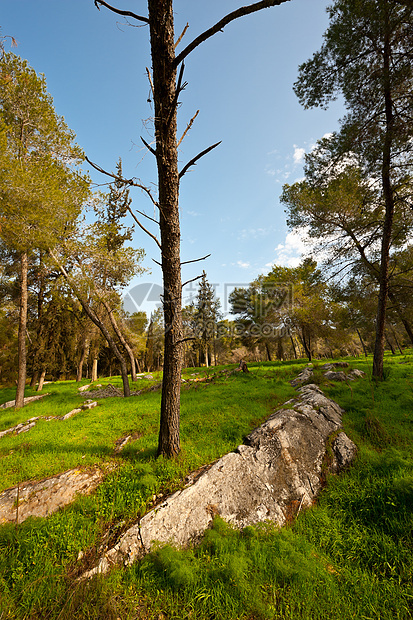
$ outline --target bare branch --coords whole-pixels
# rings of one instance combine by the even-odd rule
[[[151,201],[155,206],[159,208],[158,204],[152,195],[150,189],[140,183],[135,182],[133,179],[126,179],[114,174],[107,171],[98,165],[94,163],[86,156],[85,157],[86,161],[96,170],[127,185],[140,188],[148,195]]]
[[[188,124],[182,136],[177,144],[177,148],[178,148],[185,137],[187,133],[191,128],[194,121],[199,113],[199,110],[197,110],[197,111]]]
[[[143,212],[139,211],[141,210],[136,209],[136,212],[143,216],[152,221],[158,225],[159,225],[159,222],[153,218],[152,218]]]
[[[140,16],[130,11],[125,11],[111,6],[104,0],[94,0],[94,3],[97,9],[100,10],[100,5],[104,6],[113,12],[120,15],[125,16],[131,17],[135,19],[143,22],[149,24],[149,19],[146,17]]]
[[[211,254],[209,254],[205,256],[204,257],[192,260],[186,261],[179,263],[182,265],[197,262],[205,259],[211,256]]]
[[[202,33],[191,42],[175,59],[175,66],[177,66],[198,46],[203,42],[218,32],[223,30],[225,26],[234,20],[262,9],[277,6],[290,0],[262,0],[251,5],[241,7],[231,12],[210,28]]]
[[[195,337],[186,337],[186,338],[176,341],[175,345],[176,344],[180,344],[184,343],[188,341],[192,341],[198,339]]]
[[[152,95],[154,98],[154,87],[151,74],[149,69],[150,68],[146,67],[146,70],[149,82],[151,87]]]
[[[167,121],[167,126],[169,126],[173,116],[173,114],[178,104],[178,98],[180,93],[185,89],[188,84],[187,82],[182,83],[183,75],[185,66],[183,62],[179,72],[177,84],[173,101],[170,107],[169,115]]]
[[[156,157],[156,151],[144,140],[142,136],[141,135],[141,140],[143,143],[152,154]]]
[[[189,23],[187,23],[178,39],[175,44],[175,50],[183,38],[186,32],[189,27]]]
[[[182,288],[183,288],[188,284],[197,280],[198,280],[204,276],[202,274],[198,276],[190,280],[189,280],[182,284]]]
[[[162,264],[158,261],[156,261],[156,260],[152,258],[153,262],[154,262],[161,267],[162,267]]]
[[[202,157],[221,144],[222,141],[220,141],[209,147],[200,153],[186,164],[182,170],[179,174],[179,179],[181,179],[187,171],[192,165],[196,165],[196,162]]]
[[[128,205],[127,209],[132,216],[135,221],[142,230],[152,238],[161,250],[162,250],[162,248],[161,244],[155,235],[154,235],[144,227],[140,221],[138,219],[130,207]]]

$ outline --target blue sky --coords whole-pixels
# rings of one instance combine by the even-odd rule
[[[205,269],[209,281],[215,285],[223,310],[227,312],[226,293],[234,286],[246,285],[274,264],[295,265],[300,257],[300,240],[288,233],[283,207],[279,200],[283,185],[301,178],[303,156],[319,137],[336,129],[343,110],[339,101],[327,111],[302,109],[292,90],[299,64],[308,59],[320,46],[327,25],[326,0],[292,0],[284,4],[237,20],[199,47],[187,58],[185,76],[188,86],[180,98],[179,123],[181,132],[198,109],[199,115],[180,148],[181,166],[206,147],[220,140],[223,144],[202,159],[182,179],[180,198],[183,262],[212,253],[208,260],[183,267],[183,281],[193,278]],[[148,27],[136,23],[132,26],[103,7],[98,11],[91,0],[2,0],[0,23],[3,35],[12,35],[18,42],[17,52],[38,72],[44,73],[58,113],[63,116],[89,158],[107,170],[114,170],[118,157],[122,158],[125,175],[139,177],[144,184],[156,186],[156,172],[153,156],[145,152],[140,136],[150,142],[153,136],[151,118],[153,111],[147,100],[150,90],[145,69],[150,66]],[[177,37],[188,21],[189,27],[182,46],[229,12],[246,3],[241,0],[175,0],[175,27]],[[144,265],[152,271],[131,284],[131,288],[142,283],[161,285],[161,270],[151,259],[159,260],[159,251],[154,242],[141,231],[136,231],[133,244],[146,250]],[[115,6],[146,15],[146,2],[142,0],[112,0]],[[153,207],[139,190],[132,190],[133,206],[153,216]],[[91,170],[91,177],[96,184],[106,184],[107,178]],[[156,306],[149,300],[141,307],[149,312]],[[194,294],[187,288],[186,301]]]

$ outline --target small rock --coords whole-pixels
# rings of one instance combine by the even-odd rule
[[[365,372],[362,371],[358,369],[354,369],[350,371],[349,374],[350,375],[353,377],[357,378],[361,378],[365,376]]]
[[[86,402],[82,405],[82,409],[84,410],[87,410],[95,407],[98,405],[97,401],[84,401]]]
[[[83,392],[87,390],[90,386],[92,384],[89,384],[82,386],[78,388],[78,392]]]
[[[24,425],[19,425],[20,427],[17,431],[16,429],[16,434],[20,434],[28,431],[35,426],[35,422],[32,422],[32,423]]]
[[[80,413],[82,409],[78,408],[70,411],[70,412],[59,418],[61,420],[66,420],[70,418],[78,413]]]
[[[344,381],[348,380],[346,375],[343,371],[335,372],[331,370],[324,373],[323,373],[325,378],[332,381]]]

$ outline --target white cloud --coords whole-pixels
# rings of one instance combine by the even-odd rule
[[[188,215],[190,215],[194,217],[197,217],[201,215],[201,214],[195,211],[187,211]]]
[[[305,236],[302,232],[293,231],[288,233],[283,244],[279,244],[275,249],[276,255],[275,263],[279,265],[290,267],[295,267],[300,263],[302,256],[308,248],[305,244],[304,240]]]
[[[299,164],[303,162],[305,153],[305,149],[303,148],[298,147],[294,144],[294,148],[293,159],[295,164]]]
[[[308,253],[310,246],[305,242],[306,238],[306,231],[304,230],[299,232],[295,231],[287,233],[284,243],[280,243],[275,249],[275,259],[269,263],[266,264],[261,270],[262,273],[268,273],[275,265],[287,267],[295,267],[299,265],[304,255]]]
[[[250,267],[250,263],[248,262],[244,262],[240,260],[238,260],[237,263],[238,266],[244,269],[246,269]]]

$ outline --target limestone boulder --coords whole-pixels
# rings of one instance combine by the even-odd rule
[[[29,482],[23,483],[18,487],[11,488],[0,493],[0,523],[11,522],[21,522],[30,516],[39,517],[45,517],[72,502],[78,494],[87,494],[95,490],[103,479],[104,473],[99,467],[91,470],[74,469],[38,482]]]
[[[150,551],[154,543],[170,543],[182,547],[197,542],[217,514],[238,529],[270,519],[282,527],[298,511],[311,505],[321,487],[323,463],[329,438],[334,437],[332,444],[333,456],[331,469],[335,472],[349,465],[358,450],[344,432],[340,432],[343,410],[333,401],[325,396],[316,385],[311,384],[299,389],[298,397],[288,402],[288,408],[282,408],[273,413],[266,422],[251,432],[247,437],[245,443],[190,479],[186,487],[165,499],[125,533],[116,545],[102,556],[97,566],[83,576],[88,577],[100,572],[106,572],[114,563],[130,564]]]
[[[311,367],[305,367],[304,370],[299,373],[296,378],[289,382],[294,387],[296,387],[309,380],[313,374],[313,371]]]

